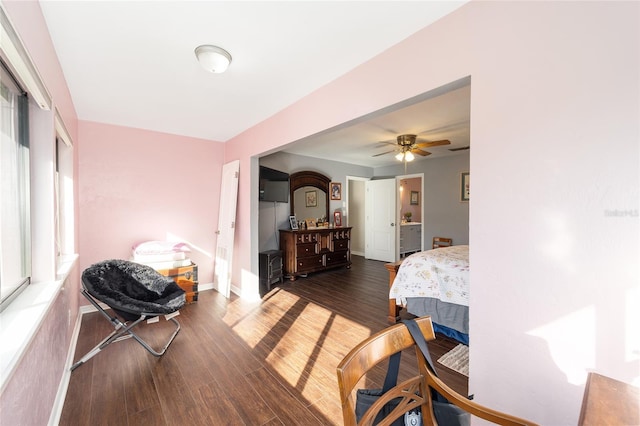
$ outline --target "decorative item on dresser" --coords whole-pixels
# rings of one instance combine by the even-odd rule
[[[351,227],[333,228],[322,228],[299,230],[280,230],[280,245],[283,255],[284,273],[292,281],[296,280],[298,276],[305,275],[309,273],[322,271],[330,268],[343,267],[350,268],[351,263],[350,254],[350,239]]]

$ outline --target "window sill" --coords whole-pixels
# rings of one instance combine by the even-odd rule
[[[29,284],[22,292],[0,315],[0,340],[2,344],[0,348],[0,391],[3,390],[14,370],[36,333],[73,267],[77,261],[79,255],[70,255],[64,257],[59,264],[56,279],[52,282],[42,282]]]

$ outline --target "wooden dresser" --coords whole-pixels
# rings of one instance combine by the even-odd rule
[[[280,247],[283,253],[284,274],[293,282],[299,276],[336,267],[343,267],[350,268],[350,241],[351,227],[341,227],[339,228],[315,228],[300,230],[280,230]]]

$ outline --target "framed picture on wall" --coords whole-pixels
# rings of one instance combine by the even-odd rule
[[[305,194],[305,206],[308,207],[316,207],[317,205],[317,191],[313,190],[314,191],[306,191]]]
[[[331,196],[331,200],[341,200],[341,183],[337,182],[331,182],[330,187]]]
[[[334,213],[334,227],[341,227],[342,225],[342,219],[341,212],[337,211],[335,212]]]
[[[296,218],[296,216],[292,215],[293,216],[289,216],[290,226],[292,230],[298,230],[298,222]]]
[[[413,205],[418,205],[419,203],[419,192],[417,191],[411,191],[410,196],[410,204]]]
[[[470,192],[469,188],[470,184],[470,176],[469,172],[463,172],[462,174],[461,172],[460,185],[460,201],[463,202],[468,202],[469,200]]]

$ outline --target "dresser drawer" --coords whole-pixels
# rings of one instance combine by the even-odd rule
[[[333,250],[336,251],[341,251],[349,249],[349,240],[334,240],[333,246]]]
[[[297,261],[297,268],[298,272],[303,273],[306,271],[317,270],[318,268],[323,266],[323,255],[317,255],[312,257],[298,258]]]
[[[318,234],[314,232],[310,233],[300,233],[296,234],[296,244],[309,243],[314,243],[318,241]]]
[[[318,254],[317,249],[317,244],[313,243],[307,243],[305,244],[297,244],[296,250],[298,258],[299,257],[303,257],[312,256]]]
[[[338,264],[344,264],[348,263],[349,259],[349,252],[347,251],[338,251],[340,252],[335,252],[326,254],[326,266],[330,266]]]
[[[350,230],[348,229],[344,229],[342,230],[334,230],[333,233],[333,239],[336,240],[349,240],[350,238]]]

